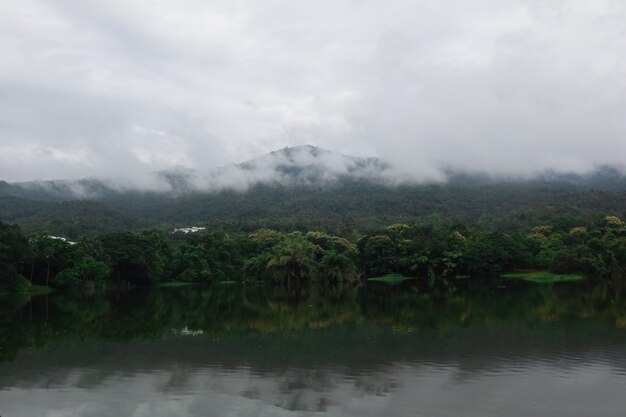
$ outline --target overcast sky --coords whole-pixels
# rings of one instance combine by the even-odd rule
[[[418,176],[431,175],[442,163],[469,169],[519,174],[542,169],[587,170],[600,163],[622,164],[626,162],[626,2],[602,0],[525,1],[517,0],[350,1],[124,0],[3,0],[0,4],[0,178],[7,181],[94,176],[131,176],[179,165],[204,170],[231,162],[241,162],[278,148],[306,143],[358,156],[379,156]]]

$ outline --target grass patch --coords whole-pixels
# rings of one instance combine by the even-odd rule
[[[382,282],[390,284],[394,284],[409,280],[415,279],[416,278],[408,277],[404,276],[400,274],[389,274],[379,277],[377,277],[369,278],[368,281],[373,281]]]
[[[180,287],[194,285],[199,285],[203,283],[198,282],[194,282],[172,281],[167,281],[169,282],[160,283],[156,286],[159,287]],[[216,283],[221,284],[234,284],[238,283],[238,281],[232,280],[226,280],[222,281],[219,281]],[[210,282],[212,281],[208,281],[203,284],[211,283]]]
[[[50,287],[38,285],[32,285],[24,292],[30,295],[43,295],[51,292],[52,290]]]
[[[161,287],[179,287],[192,285],[195,283],[190,282],[174,281],[170,281],[168,282],[160,283],[156,286]]]
[[[503,274],[499,277],[509,279],[521,279],[527,281],[544,284],[560,282],[566,282],[583,280],[584,277],[580,275],[558,274],[542,271],[544,272],[535,272],[515,273],[511,273]]]
[[[11,291],[5,288],[0,288],[0,295],[11,295],[20,294],[32,296],[43,295],[51,292],[52,290],[50,287],[38,285],[30,285],[28,286],[16,291]]]

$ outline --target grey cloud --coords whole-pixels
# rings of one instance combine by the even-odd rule
[[[459,0],[411,2],[343,1],[301,2],[192,1],[85,2],[21,0],[3,2],[0,12],[0,178],[12,181],[44,178],[117,177],[139,185],[149,181],[149,173],[181,165],[201,172],[205,183],[217,166],[244,161],[285,146],[310,143],[347,154],[378,156],[393,164],[397,172],[418,180],[439,179],[441,166],[523,176],[545,169],[587,171],[600,164],[623,165],[626,152],[626,123],[622,114],[626,104],[626,5],[611,1],[506,2],[483,0],[470,4]],[[235,184],[248,183],[247,173],[235,173]]]

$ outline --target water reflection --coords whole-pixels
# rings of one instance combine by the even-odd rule
[[[0,301],[0,416],[277,416],[288,415],[397,416],[415,415],[434,416],[560,416],[619,416],[626,405],[622,394],[626,385],[626,301],[616,286],[571,283],[555,286],[529,285],[487,285],[426,289],[413,281],[397,286],[377,285],[298,288],[219,285],[203,288],[193,287],[131,290],[87,294],[57,294],[30,299]]]

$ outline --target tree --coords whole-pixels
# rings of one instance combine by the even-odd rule
[[[66,268],[55,276],[52,281],[53,285],[60,287],[81,286],[88,282],[94,284],[103,282],[110,275],[110,270],[108,266],[102,262],[94,260],[91,256],[84,256],[76,260],[75,264],[70,268]]]
[[[357,279],[358,277],[354,261],[345,255],[332,251],[326,251],[323,256],[319,265],[319,275],[327,280],[338,281],[349,281]]]
[[[321,251],[320,247],[305,239],[300,233],[291,233],[287,238],[273,247],[266,265],[266,271],[275,278],[285,279],[289,282],[295,281],[296,282],[311,281],[317,278],[317,274],[319,266],[317,259],[318,255]]]
[[[380,234],[363,238],[361,246],[362,248],[363,264],[366,276],[371,277],[396,272],[399,263],[400,255],[397,250],[397,246],[390,236]]]
[[[23,236],[18,226],[10,225],[0,222],[0,285],[4,283],[8,285],[13,283],[17,276],[22,272],[23,264],[27,259],[29,254],[29,247],[27,239]]]

